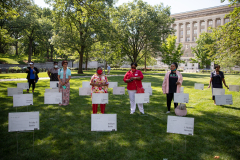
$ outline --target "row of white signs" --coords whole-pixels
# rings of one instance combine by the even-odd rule
[[[51,92],[45,92],[44,95],[44,104],[58,104],[62,103],[62,93],[58,92],[58,89],[45,89]],[[17,107],[24,106],[33,105],[33,95],[31,94],[17,94],[13,95],[13,107]],[[232,104],[232,95],[224,95],[224,89],[213,88],[213,95],[215,95],[216,104],[219,105]],[[92,96],[92,104],[107,104],[109,99],[109,97],[108,93],[93,93]],[[174,103],[188,103],[189,101],[189,94],[187,93],[174,93]],[[135,94],[135,102],[138,103],[149,103],[149,98],[150,94],[148,93],[139,93]],[[115,94],[117,94],[125,93],[125,88],[123,87],[124,90],[118,90],[116,91],[120,91]],[[121,87],[116,87],[119,88],[123,88]]]
[[[40,130],[39,112],[16,112],[14,113],[9,113],[8,118],[8,131],[10,132],[21,131]],[[193,135],[194,129],[194,118],[187,117],[169,116],[168,115],[167,126],[167,133],[172,133],[189,135]],[[91,117],[91,131],[117,131],[117,114],[92,114]]]

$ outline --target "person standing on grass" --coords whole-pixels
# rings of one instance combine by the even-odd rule
[[[167,114],[170,113],[171,103],[171,102],[174,98],[174,93],[180,93],[180,91],[183,80],[181,73],[178,70],[177,72],[178,64],[174,62],[175,63],[172,63],[170,67],[171,71],[167,72],[165,75],[164,80],[162,84],[163,95],[164,94],[166,94],[167,100],[167,107],[168,111],[166,112]],[[178,103],[174,103],[174,104],[175,109],[178,105]]]
[[[111,68],[109,64],[107,68],[108,74],[109,76],[110,74],[110,72]]]
[[[227,87],[228,89],[228,86],[227,86],[225,81],[223,72],[220,71],[220,65],[215,65],[214,68],[216,70],[211,73],[210,80],[208,88],[210,88],[212,83],[212,93],[213,95],[213,88],[223,88],[222,83],[223,82],[226,88]],[[212,101],[213,99],[214,101],[214,105],[216,105],[215,100],[215,96],[212,95]]]
[[[26,72],[27,74],[28,72],[27,77],[27,78],[29,85],[29,89],[27,89],[27,93],[29,93],[29,90],[32,84],[32,93],[34,93],[35,85],[36,84],[38,80],[38,76],[39,70],[35,67],[34,66],[34,62],[30,61],[32,62],[29,63],[30,67],[27,67]]]
[[[141,81],[144,77],[141,71],[136,69],[137,65],[137,63],[133,63],[135,62],[131,63],[131,70],[128,71],[125,75],[123,79],[124,82],[127,83],[127,88],[129,96],[130,102],[130,110],[131,108],[130,114],[132,114],[134,113],[136,108],[135,97],[135,93],[139,93],[137,92],[137,88],[142,88],[142,83]],[[141,114],[144,114],[144,111],[143,104],[138,104],[139,112],[140,110]]]
[[[68,61],[64,60],[62,63],[63,68],[59,69],[58,72],[59,88],[59,92],[63,93],[62,94],[62,104],[58,104],[60,105],[64,105],[65,106],[69,104],[70,92],[70,84],[69,82],[71,78],[71,70],[67,68],[68,64]]]
[[[92,86],[91,90],[91,94],[94,93],[108,93],[108,80],[106,76],[107,75],[104,75],[101,67],[98,67],[96,71],[96,74],[95,74],[91,77],[90,84]],[[97,114],[97,112],[98,104],[92,104],[92,108],[93,114]],[[101,112],[103,115],[105,112],[105,110],[106,104],[100,104]]]
[[[53,65],[54,63],[54,67],[48,70],[48,72],[47,72],[50,79],[50,81],[58,81],[58,71],[59,67],[58,66],[58,62],[54,62]]]

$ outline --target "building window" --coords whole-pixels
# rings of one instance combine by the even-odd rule
[[[225,23],[226,23],[230,22],[228,17],[226,20],[225,18]]]
[[[177,32],[175,32],[175,36],[177,36]]]
[[[187,27],[190,27],[190,24],[187,24]]]
[[[205,29],[201,29],[201,33],[205,31]]]
[[[190,40],[189,36],[187,39],[188,43]]]
[[[188,45],[186,45],[186,49],[188,49]]]
[[[180,28],[183,28],[183,25],[180,25]]]
[[[177,30],[177,26],[175,24],[174,29],[175,30]]]
[[[221,20],[217,20],[217,25],[220,25],[221,24]]]
[[[197,37],[194,37],[194,41],[196,41]]]
[[[187,34],[189,35],[190,34],[190,30],[187,30]]]
[[[208,25],[209,23],[209,26],[213,24],[213,21],[209,21]]]
[[[182,32],[181,30],[180,35],[183,35],[183,31]]]
[[[183,38],[180,38],[180,42],[183,42]]]
[[[205,22],[201,22],[201,26],[205,26]]]
[[[194,30],[194,34],[197,34],[197,30]]]
[[[194,23],[194,27],[197,27],[197,23]]]

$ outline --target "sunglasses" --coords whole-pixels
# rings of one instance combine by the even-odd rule
[[[136,67],[131,67],[132,69],[136,69]]]

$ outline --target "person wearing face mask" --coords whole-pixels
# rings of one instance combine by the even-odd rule
[[[170,113],[171,103],[171,102],[174,98],[174,93],[180,93],[180,91],[183,80],[181,73],[178,70],[177,72],[178,64],[174,62],[175,63],[172,63],[170,67],[171,71],[167,72],[165,75],[164,80],[162,84],[163,95],[164,94],[166,94],[167,100],[167,107],[168,111],[166,112],[167,114]],[[178,105],[178,103],[174,103],[174,104],[175,109]]]
[[[70,84],[69,82],[71,78],[71,70],[67,68],[68,64],[68,63],[65,59],[62,63],[63,68],[59,69],[58,72],[59,88],[59,92],[63,93],[62,94],[62,104],[58,104],[60,105],[64,105],[65,106],[69,104],[70,94]]]
[[[27,67],[26,72],[27,74],[28,72],[27,77],[27,78],[29,85],[29,89],[27,89],[27,93],[29,93],[29,90],[32,84],[32,93],[34,93],[35,86],[35,82],[36,84],[38,80],[38,75],[39,71],[35,66],[34,68],[34,64],[32,61],[29,63],[30,67]]]
[[[59,67],[58,66],[58,62],[54,62],[54,67],[48,70],[48,72],[47,72],[50,79],[50,81],[58,81],[58,71]]]
[[[210,78],[210,80],[208,88],[210,88],[212,83],[212,92],[213,92],[213,88],[223,88],[222,83],[223,82],[226,88],[227,87],[228,89],[228,86],[227,86],[225,81],[223,72],[220,71],[220,65],[215,65],[214,67],[215,71],[212,72]],[[215,96],[212,95],[212,100],[214,100],[214,105],[216,105],[215,100]]]
[[[91,91],[91,93],[108,93],[108,80],[106,76],[107,75],[104,75],[101,67],[98,67],[96,71],[96,74],[95,74],[91,77],[90,84],[92,86]],[[92,108],[93,114],[97,114],[97,112],[98,104],[92,104]],[[105,110],[106,104],[100,104],[101,113],[104,114],[105,112]]]
[[[124,82],[127,83],[127,88],[129,96],[130,102],[130,114],[132,114],[134,113],[136,108],[135,99],[135,93],[137,93],[137,88],[142,88],[142,83],[141,81],[144,77],[141,71],[136,69],[137,65],[137,63],[133,63],[135,62],[131,63],[131,70],[128,71],[125,75],[123,79]],[[138,104],[138,107],[141,114],[144,114],[144,111],[143,104]]]

